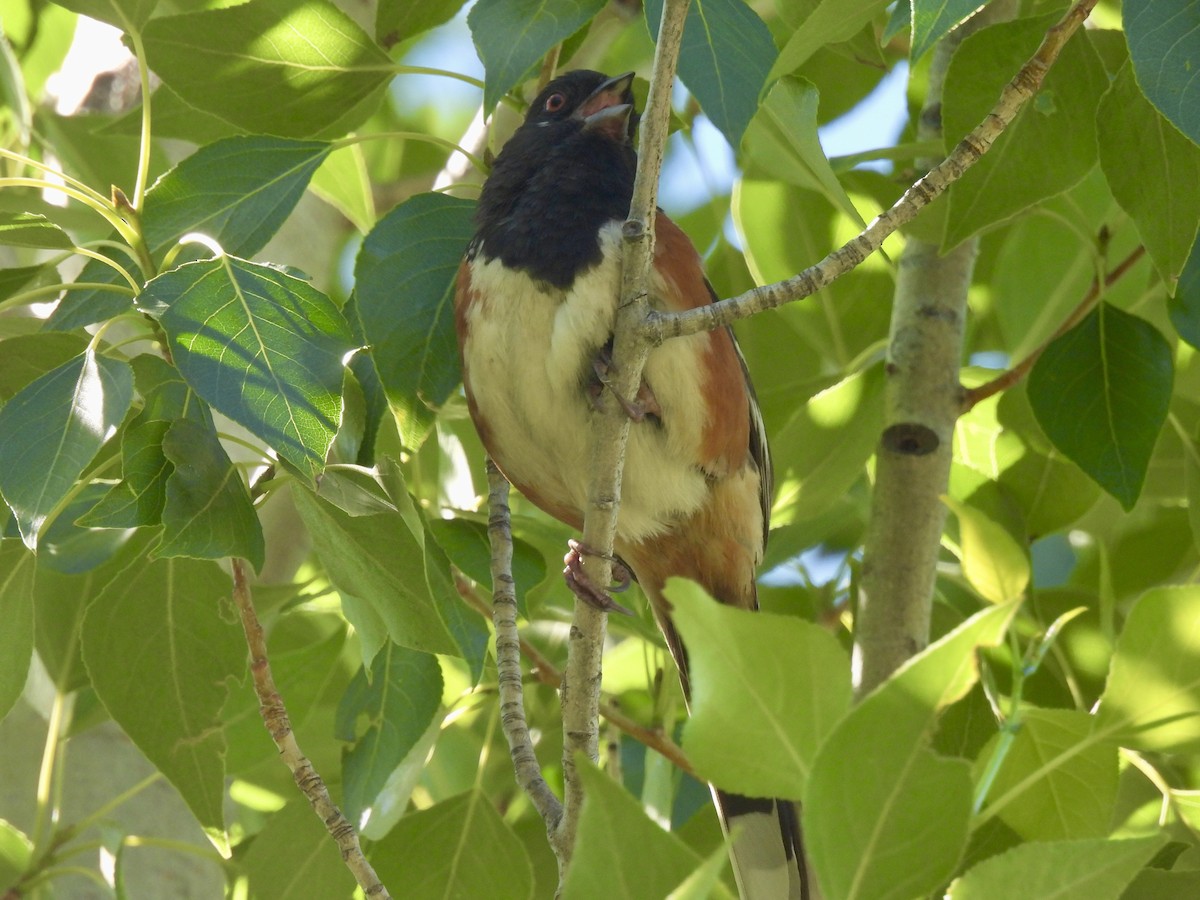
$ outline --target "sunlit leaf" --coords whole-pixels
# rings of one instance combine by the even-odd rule
[[[61,5],[76,12],[107,23],[126,31],[143,26],[149,18],[157,4],[157,0],[63,0]]]
[[[71,249],[75,244],[62,229],[41,214],[5,212],[0,212],[0,245],[40,249]]]
[[[1010,532],[978,509],[946,497],[944,501],[958,518],[962,571],[974,588],[987,600],[994,603],[1002,603],[1021,597],[1029,583],[1031,575],[1031,567],[1027,551],[1019,545]]]
[[[898,7],[910,6],[911,12],[912,43],[910,50],[910,59],[914,62],[918,60],[939,40],[943,37],[958,23],[979,8],[978,0],[912,0],[911,4],[899,3]]]
[[[794,72],[824,45],[849,40],[879,13],[887,7],[889,0],[820,0],[810,14],[794,32],[781,51],[770,72],[769,78],[775,78]]]
[[[35,557],[22,545],[13,541],[0,541],[0,619],[5,623],[0,632],[0,721],[4,718],[22,693],[28,672],[33,645],[34,585]]]

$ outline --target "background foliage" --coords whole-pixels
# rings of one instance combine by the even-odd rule
[[[471,163],[496,148],[546,54],[560,44],[560,66],[647,72],[659,2],[478,0],[464,16],[485,76],[475,84],[460,0],[255,0],[239,5],[188,0],[2,0],[0,55],[0,527],[0,887],[36,897],[74,894],[289,897],[350,895],[352,878],[276,758],[245,675],[245,646],[229,605],[228,556],[251,562],[277,679],[303,746],[363,834],[379,875],[401,896],[551,897],[557,878],[540,820],[516,787],[500,730],[487,620],[466,601],[488,590],[482,456],[459,393],[449,296],[482,172],[449,155],[479,108],[498,123]],[[848,631],[882,407],[883,359],[899,241],[817,296],[739,324],[777,458],[777,496],[760,617],[723,610],[682,584],[672,596],[697,669],[694,717],[682,726],[682,697],[648,612],[615,621],[603,688],[631,718],[680,738],[698,773],[728,788],[802,799],[813,861],[829,898],[1118,897],[1190,897],[1200,881],[1200,588],[1200,249],[1200,99],[1200,13],[1186,0],[1103,3],[994,150],[909,230],[946,248],[980,235],[963,380],[971,388],[1038,349],[1075,309],[1080,323],[1048,346],[1026,381],[978,404],[959,420],[931,648],[878,691],[852,707]],[[920,107],[931,47],[974,3],[692,0],[671,153],[677,167],[722,139],[734,150],[732,185],[717,171],[677,209],[722,297],[793,274],[817,260],[899,196],[931,149],[905,134],[871,152],[826,160],[815,130],[855,108],[898,68],[910,65],[909,105]],[[566,897],[660,897],[683,885],[697,896],[731,890],[705,787],[614,729],[604,774],[587,772],[588,803]],[[974,126],[1067,4],[1024,0],[1009,20],[964,40],[948,73],[943,110],[948,148]],[[114,24],[154,77],[151,107],[56,113],[46,87],[69,47],[78,14]],[[554,568],[569,532],[515,499],[516,575],[528,642],[561,666],[568,601]],[[561,751],[554,691],[531,678],[525,694],[542,764],[554,781]]]

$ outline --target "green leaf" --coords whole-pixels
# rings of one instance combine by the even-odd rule
[[[242,5],[153,19],[146,27],[144,41],[151,69],[187,103],[253,132],[290,137],[336,137],[364,123],[378,103],[395,67],[391,60],[350,17],[326,0],[256,0]]]
[[[1146,247],[1170,291],[1183,268],[1196,238],[1200,220],[1200,147],[1185,137],[1150,104],[1136,84],[1132,67],[1128,63],[1121,68],[1100,105],[1097,118],[1101,166],[1117,201],[1132,217]]]
[[[0,541],[0,621],[5,622],[0,632],[0,721],[4,718],[21,695],[26,681],[33,648],[34,584],[35,557],[19,544],[11,541]]]
[[[363,811],[373,806],[392,773],[422,737],[434,719],[441,702],[443,683],[439,662],[433,655],[404,648],[390,642],[372,661],[369,677],[362,668],[355,676],[338,707],[336,726],[339,738],[355,743],[342,757],[344,811],[351,821],[360,821]],[[365,716],[369,724],[365,732],[358,736],[356,722],[359,716]]]
[[[777,51],[769,29],[751,6],[740,0],[692,0],[688,7],[678,64],[679,77],[698,101],[705,114],[733,147],[737,148],[758,106],[759,97],[768,79]],[[656,41],[662,15],[662,0],[647,0],[645,11],[651,35]]]
[[[1033,897],[1052,897],[1056,900],[1117,900],[1125,887],[1162,846],[1165,840],[1161,834],[1149,837],[1124,840],[1099,839],[1026,843],[984,861],[952,884],[947,896],[951,900],[1026,900]]]
[[[62,229],[44,216],[32,213],[0,211],[0,245],[39,249],[72,249],[75,243]]]
[[[216,409],[246,428],[312,479],[321,471],[341,417],[342,360],[351,347],[349,327],[333,302],[306,282],[270,267],[228,257],[187,264],[150,281],[138,301],[158,316],[169,338],[174,361],[191,388]]]
[[[1140,494],[1154,446],[1166,416],[1172,390],[1173,368],[1171,351],[1164,337],[1149,323],[1103,302],[1076,327],[1052,343],[1040,357],[1029,377],[1028,394],[1037,421],[1054,445],[1129,510]]]
[[[362,144],[354,144],[332,152],[317,170],[312,179],[311,188],[313,192],[340,212],[363,234],[368,233],[377,221],[371,183]]]
[[[942,500],[958,518],[962,573],[983,598],[993,603],[1002,603],[1022,597],[1031,578],[1031,566],[1027,550],[1020,546],[1009,531],[978,509],[945,496]]]
[[[1109,833],[1118,789],[1118,751],[1115,742],[1088,740],[1095,722],[1092,716],[1082,711],[1057,709],[1047,710],[1026,707],[1021,710],[1018,729],[988,794],[992,801],[984,808],[997,815],[1026,841],[1057,840],[1103,837]],[[989,758],[992,750],[987,748],[978,756],[981,762]]]
[[[1170,752],[1195,749],[1200,742],[1200,642],[1195,631],[1200,620],[1200,587],[1160,587],[1146,592],[1133,607],[1118,640],[1097,718],[1097,734],[1118,738],[1123,745],[1139,750]]]
[[[39,535],[39,566],[68,574],[81,574],[106,563],[130,538],[130,531],[96,528],[80,524],[79,519],[93,507],[108,490],[106,483],[94,482],[82,487],[57,514],[53,522]]]
[[[141,28],[149,19],[159,0],[63,0],[59,5],[78,13],[107,23],[126,32]]]
[[[900,3],[897,7],[910,6],[911,12],[911,29],[912,37],[910,51],[910,60],[916,62],[957,24],[979,8],[978,0],[912,0],[911,4]]]
[[[375,32],[376,39],[385,47],[410,39],[450,20],[464,6],[465,0],[380,0],[376,11]]]
[[[219,716],[228,692],[227,680],[241,679],[245,672],[246,647],[238,627],[222,614],[221,605],[229,602],[230,580],[214,562],[169,559],[145,564],[136,559],[128,574],[113,580],[89,607],[82,629],[82,652],[96,693],[110,714],[143,753],[171,781],[218,848],[225,847],[223,807],[225,741]]]
[[[1168,871],[1152,868],[1144,868],[1137,874],[1124,893],[1120,894],[1121,900],[1173,900],[1200,895],[1200,870]]]
[[[971,807],[971,783],[968,763],[936,756],[926,747],[940,710],[964,696],[978,678],[976,648],[998,644],[1018,606],[1012,603],[983,610],[914,658],[844,717],[818,751],[804,800],[803,817],[806,840],[821,886],[827,895],[853,900],[900,900],[929,894],[951,876],[965,846]]]
[[[77,335],[42,333],[16,336],[0,343],[0,403],[6,402],[35,379],[84,352],[87,346],[87,340]]]
[[[372,349],[372,358],[398,422],[405,447],[416,449],[432,429],[436,409],[447,400],[461,380],[453,318],[455,276],[473,232],[474,202],[438,193],[417,194],[388,213],[365,238],[355,265],[355,297],[365,336]]]
[[[442,900],[449,897],[485,897],[489,900],[530,900],[534,896],[532,867],[524,847],[485,796],[476,789],[422,810],[405,815],[386,837],[376,843],[371,852],[371,860],[381,880],[390,885],[403,885],[405,900]]]
[[[1122,8],[1123,24],[1138,82],[1147,96],[1169,120],[1195,143],[1200,144],[1200,88],[1194,75],[1200,66],[1200,10],[1189,0],[1154,0],[1150,2],[1124,4]]]
[[[1072,37],[1047,75],[1038,96],[1029,101],[984,157],[950,187],[949,207],[943,246],[949,249],[984,228],[1007,219],[1039,201],[1068,189],[1085,177],[1097,159],[1095,119],[1100,98],[1109,83],[1100,60],[1084,32]],[[1036,49],[1047,29],[1057,21],[1058,14],[997,24],[967,37],[954,55],[946,80],[943,111],[945,144],[949,149],[979,124],[990,111],[1005,84]]]
[[[1179,278],[1174,297],[1167,302],[1171,321],[1182,339],[1195,348],[1200,349],[1200,237],[1193,246]]]
[[[850,707],[852,691],[848,656],[828,631],[795,617],[744,611],[716,603],[695,583],[673,578],[665,592],[674,609],[673,620],[687,648],[692,686],[691,714],[684,728],[684,750],[700,774],[720,787],[750,796],[800,800],[820,744]]]
[[[890,0],[821,0],[803,22],[796,29],[781,51],[769,74],[769,79],[774,79],[794,72],[815,53],[827,44],[843,42],[852,38],[879,13],[885,9]]]
[[[330,144],[261,136],[226,138],[196,151],[156,181],[147,192],[142,218],[145,239],[153,259],[158,263],[186,234],[204,234],[230,255],[248,257],[262,249],[292,211],[317,170],[330,154]],[[128,296],[101,289],[70,291],[51,317],[49,327],[68,331],[129,310],[133,304]],[[126,284],[112,268],[94,260],[87,263],[77,281]],[[137,268],[128,256],[114,255],[131,272]]]
[[[591,20],[605,4],[605,0],[478,0],[466,17],[474,43],[485,70],[484,110],[489,113],[504,95],[523,80],[526,74],[554,46],[572,36]]]
[[[0,818],[0,885],[6,886],[16,883],[28,869],[33,857],[34,844],[21,830]]]
[[[353,895],[354,879],[342,859],[337,846],[308,802],[301,798],[293,800],[269,818],[265,826],[253,839],[242,860],[242,868],[249,882],[249,893],[258,900],[287,900],[299,897],[347,897]]]
[[[160,557],[189,557],[202,559],[245,558],[258,570],[262,569],[265,553],[263,533],[246,485],[221,445],[214,428],[180,418],[170,425],[162,439],[161,453],[173,467],[165,482],[165,502],[162,508],[163,537],[153,554]]]
[[[822,194],[829,202],[863,227],[865,222],[833,172],[819,141],[817,131],[818,91],[811,83],[799,78],[786,77],[775,83],[747,128],[744,143],[750,161],[772,176]]]
[[[579,825],[577,846],[562,889],[563,900],[644,900],[666,897],[701,865],[702,859],[677,836],[662,829],[649,818],[631,794],[593,766],[581,760],[577,770],[583,782],[585,797]]]
[[[882,366],[875,366],[853,374],[829,388],[816,394],[800,407],[772,441],[773,454],[776,460],[777,489],[772,524],[777,527],[802,519],[815,518],[841,499],[862,474],[877,445],[882,425],[884,378]]]
[[[431,519],[428,524],[433,537],[451,560],[468,576],[486,589],[491,586],[491,556],[486,524],[461,518],[451,519]],[[512,566],[519,613],[527,617],[526,597],[528,590],[539,584],[546,578],[547,570],[545,559],[530,543],[514,537]]]
[[[159,524],[166,495],[167,480],[173,469],[162,450],[162,442],[170,426],[169,422],[156,420],[133,423],[123,432],[121,445],[122,463],[122,480],[111,488],[98,504],[79,520],[82,525],[100,528],[127,528]]]
[[[0,434],[10,436],[0,443],[0,491],[15,515],[24,543],[31,549],[37,549],[38,533],[52,510],[62,501],[113,430],[122,421],[132,401],[133,389],[132,369],[125,362],[98,356],[90,349],[27,385],[0,410]]]

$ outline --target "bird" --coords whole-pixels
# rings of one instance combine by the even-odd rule
[[[633,141],[639,119],[632,92],[633,72],[612,77],[590,70],[573,70],[551,80],[531,103],[523,121],[496,157],[478,200],[474,234],[458,270],[455,292],[455,319],[467,406],[483,446],[505,477],[536,507],[578,531],[588,502],[591,424],[613,373],[612,344],[620,286],[622,226],[629,213],[637,162]],[[723,604],[757,610],[755,575],[769,530],[772,472],[765,429],[746,364],[731,330],[724,328],[665,341],[650,352],[636,397],[617,399],[632,418],[613,551],[644,591],[679,670],[685,697],[690,697],[687,652],[673,624],[662,587],[671,576],[692,578]],[[742,900],[805,900],[809,895],[796,804],[770,798],[752,798],[713,789],[721,825],[736,836],[729,851]],[[657,309],[677,312],[717,301],[699,254],[686,234],[660,210],[656,216],[649,302]],[[609,610],[618,608],[606,592],[589,583],[577,563],[590,549],[572,541],[565,576],[582,600]]]

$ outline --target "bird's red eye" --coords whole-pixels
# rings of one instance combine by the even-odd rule
[[[544,107],[547,112],[554,113],[559,111],[566,105],[566,98],[564,94],[556,92],[552,94],[546,101]]]

